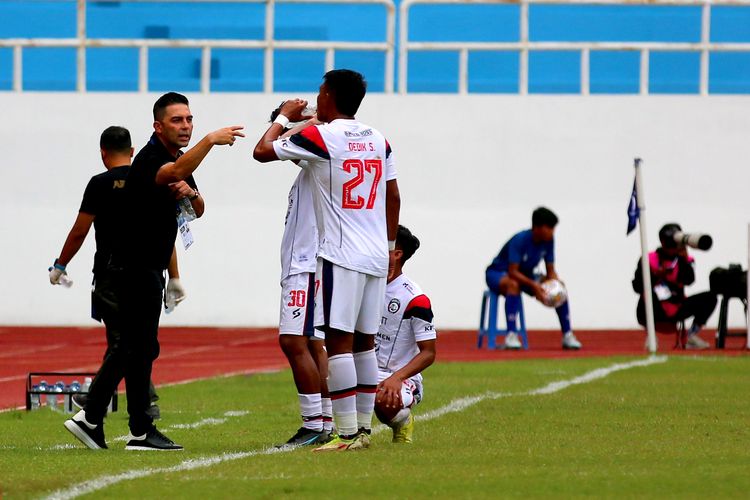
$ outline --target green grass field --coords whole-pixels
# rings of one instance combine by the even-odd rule
[[[187,449],[181,453],[127,452],[117,437],[127,434],[126,412],[119,412],[107,419],[106,433],[110,449],[96,452],[83,448],[61,425],[66,416],[46,409],[32,412],[16,411],[0,414],[0,489],[2,498],[41,498],[56,492],[59,498],[86,496],[101,498],[171,497],[186,498],[236,498],[364,497],[371,498],[602,497],[747,498],[750,487],[750,357],[681,357],[649,365],[624,369],[599,378],[578,378],[594,370],[632,361],[636,358],[590,358],[479,363],[438,364],[426,372],[425,399],[415,412],[417,419],[414,445],[393,445],[388,428],[375,432],[371,449],[358,452],[315,454],[306,449],[278,453],[268,452],[268,446],[284,441],[298,426],[296,399],[290,372],[217,379],[162,388],[160,429]],[[579,382],[569,386],[549,383],[573,380]]]

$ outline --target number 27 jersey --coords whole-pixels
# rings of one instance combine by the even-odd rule
[[[273,144],[278,158],[282,160],[302,159],[307,161],[306,168],[312,173],[315,211],[319,235],[318,256],[342,267],[378,277],[386,277],[388,269],[388,252],[385,202],[386,182],[397,177],[390,146],[380,132],[355,120],[338,119],[328,124],[311,126],[288,138],[276,140]]]

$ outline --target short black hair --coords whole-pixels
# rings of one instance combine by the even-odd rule
[[[277,108],[272,111],[270,115],[270,119],[269,122],[273,123],[278,116],[279,116],[281,108],[284,104],[287,101],[282,101]],[[286,132],[292,128],[288,126],[282,129],[282,134]]]
[[[132,146],[131,137],[129,132],[126,128],[118,126],[110,126],[103,131],[100,137],[100,148],[105,151],[112,152],[129,152]]]
[[[413,255],[420,246],[420,241],[409,229],[402,225],[399,225],[396,240],[396,248],[402,250],[403,255],[401,260],[402,264],[412,257]]]
[[[281,108],[284,104],[287,101],[282,101],[277,108],[276,108],[271,112],[269,122],[274,122],[275,119],[279,116]]]
[[[333,94],[335,104],[338,111],[343,114],[349,116],[355,115],[366,93],[367,84],[362,74],[348,69],[338,69],[327,72],[323,78],[326,85]]]
[[[532,214],[532,227],[547,226],[553,228],[558,224],[559,220],[557,216],[549,209],[545,207],[537,207]]]
[[[164,116],[165,109],[170,105],[175,104],[182,104],[189,105],[189,102],[186,96],[175,92],[168,92],[160,97],[155,103],[153,109],[153,116],[155,121],[160,121]]]
[[[663,248],[677,248],[678,245],[674,238],[674,234],[683,230],[680,225],[673,222],[665,224],[660,230],[659,233],[659,239],[661,244]]]

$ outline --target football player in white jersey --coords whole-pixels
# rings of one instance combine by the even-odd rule
[[[331,401],[326,387],[327,363],[322,332],[314,329],[314,305],[316,258],[318,241],[315,217],[313,208],[312,187],[309,170],[302,168],[290,189],[281,248],[281,292],[279,334],[279,344],[289,362],[297,390],[302,420],[302,425],[288,441],[279,447],[322,444],[328,441],[332,425]],[[311,119],[284,132],[283,137],[289,137],[318,121]],[[280,111],[280,107],[270,114],[272,123]]]
[[[386,292],[384,308],[380,328],[376,338],[376,348],[379,371],[375,412],[380,421],[393,429],[393,443],[411,443],[414,424],[411,408],[422,400],[423,392],[421,372],[433,364],[436,354],[436,335],[430,301],[418,285],[401,272],[404,264],[420,246],[419,240],[405,227],[399,226]]]
[[[366,92],[366,84],[361,74],[350,70],[333,70],[324,75],[317,99],[317,117],[324,125],[311,126],[287,139],[278,137],[289,121],[300,121],[307,102],[299,99],[285,101],[279,115],[254,148],[254,159],[263,162],[278,160],[305,160],[303,167],[311,173],[319,238],[316,283],[315,326],[324,331],[329,364],[328,386],[331,396],[337,437],[315,451],[355,450],[368,447],[378,373],[374,345],[382,311],[390,251],[394,250],[400,205],[396,173],[390,146],[379,131],[356,120],[355,115]]]

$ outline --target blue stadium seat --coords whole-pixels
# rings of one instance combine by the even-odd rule
[[[487,338],[487,347],[490,349],[497,349],[496,337],[500,336],[504,338],[508,332],[507,325],[505,329],[498,329],[498,295],[490,290],[485,290],[482,299],[480,318],[480,324],[478,332],[478,348],[481,348],[485,337]],[[517,333],[521,340],[524,349],[528,349],[527,331],[526,326],[522,295],[517,320]]]

